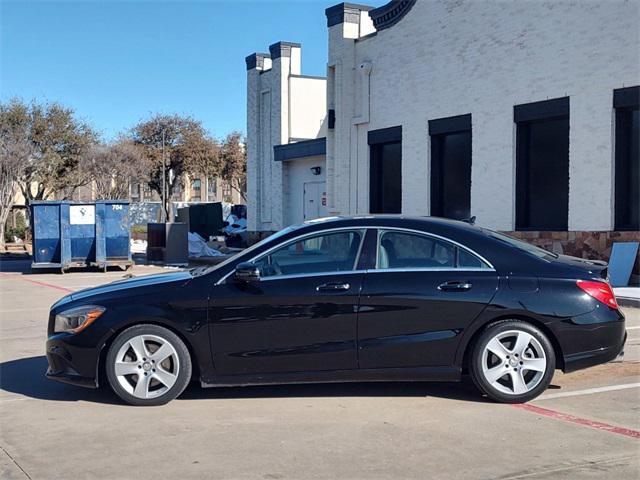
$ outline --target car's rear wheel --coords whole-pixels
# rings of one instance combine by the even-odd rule
[[[529,401],[541,394],[549,385],[553,376],[556,362],[554,349],[546,335],[538,328],[526,322],[518,320],[506,320],[489,326],[480,336],[474,346],[470,361],[470,371],[476,386],[489,397],[497,401],[507,403],[521,403]]]
[[[156,325],[146,324],[131,327],[119,334],[111,345],[106,358],[106,371],[110,386],[119,397],[129,404],[141,406],[162,405],[174,399],[182,393],[190,381],[192,367],[189,352],[183,341],[168,329]]]

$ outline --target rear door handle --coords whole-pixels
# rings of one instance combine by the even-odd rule
[[[330,282],[317,286],[316,289],[319,292],[329,292],[346,291],[350,289],[350,284],[348,283],[334,282]]]
[[[464,281],[448,281],[439,285],[437,288],[442,291],[466,291],[472,289],[472,283]]]

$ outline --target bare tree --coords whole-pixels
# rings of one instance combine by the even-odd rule
[[[5,246],[5,228],[8,217],[14,205],[14,199],[17,188],[17,182],[23,173],[26,164],[25,159],[29,159],[32,155],[32,146],[28,139],[26,131],[18,126],[13,126],[6,122],[5,110],[4,106],[0,106],[0,249],[4,250]]]
[[[112,144],[97,144],[87,153],[86,157],[81,163],[81,168],[84,173],[85,178],[93,182],[94,188],[95,199],[126,199],[129,195],[129,188],[132,180],[136,182],[147,182],[149,169],[144,156],[141,151],[131,140],[122,139]]]
[[[185,170],[190,176],[209,179],[220,175],[222,167],[220,152],[220,147],[216,141],[204,132],[197,132],[194,134],[188,133],[188,143],[190,146],[191,154],[188,162],[185,166]]]
[[[220,155],[221,159],[221,164],[220,177],[231,186],[232,189],[239,193],[243,201],[246,202],[246,151],[242,136],[239,132],[233,132],[227,136],[221,147]]]

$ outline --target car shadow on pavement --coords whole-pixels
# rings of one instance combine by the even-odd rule
[[[120,403],[115,395],[107,389],[88,389],[58,382],[47,379],[45,375],[48,364],[45,356],[37,356],[8,361],[0,363],[0,390],[36,399],[56,401],[85,401],[110,404],[116,404]],[[6,398],[4,394],[1,398]]]
[[[436,397],[463,401],[486,402],[487,400],[480,395],[470,380],[465,377],[462,383],[409,382],[338,383],[324,384],[282,385],[239,387],[202,388],[196,383],[192,383],[179,398],[179,400],[254,398],[363,397]],[[53,381],[46,378],[47,361],[45,356],[35,356],[0,363],[0,390],[40,400],[61,401],[82,401],[125,405],[108,388],[90,389]]]
[[[488,402],[478,391],[473,384],[470,378],[464,377],[462,382],[377,382],[355,383],[330,383],[236,387],[201,388],[196,384],[191,384],[179,398],[179,400],[206,399],[264,398],[353,397],[434,397],[479,403]]]

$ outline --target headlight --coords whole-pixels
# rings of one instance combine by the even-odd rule
[[[55,316],[54,333],[68,332],[77,333],[85,329],[99,317],[105,311],[104,307],[93,305],[85,305],[62,312]]]

